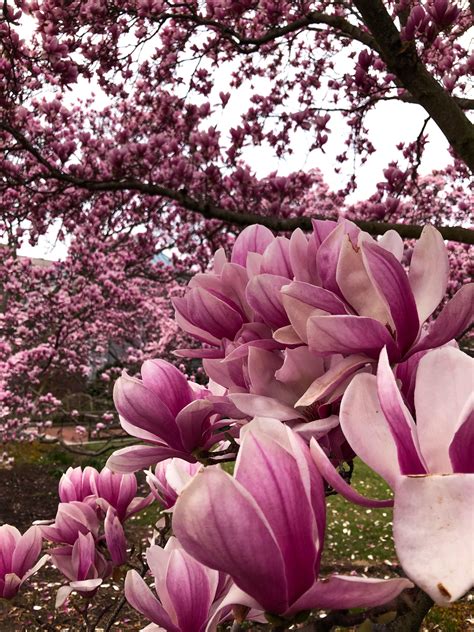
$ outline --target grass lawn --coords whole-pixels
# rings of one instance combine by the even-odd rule
[[[392,536],[392,512],[391,508],[375,509],[369,509],[355,505],[336,494],[327,498],[327,519],[326,542],[323,563],[329,564],[343,560],[348,560],[376,565],[384,561],[395,562],[396,558]],[[386,499],[392,496],[391,491],[383,479],[371,470],[360,460],[356,458],[352,482],[353,487],[364,496],[380,499]]]

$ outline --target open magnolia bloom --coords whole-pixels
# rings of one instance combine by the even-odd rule
[[[309,448],[297,434],[278,420],[256,418],[243,428],[241,445],[233,477],[218,467],[209,467],[198,473],[182,491],[174,510],[173,529],[184,549],[196,559],[207,566],[230,575],[237,587],[227,597],[224,603],[242,605],[276,615],[291,617],[297,613],[315,608],[333,608],[370,607],[390,601],[404,589],[413,586],[407,579],[382,580],[332,575],[322,580],[318,579],[325,527],[325,499],[322,479],[310,456]]]
[[[306,344],[313,353],[323,356],[342,354],[348,359],[345,378],[359,370],[361,360],[375,362],[385,346],[391,363],[402,362],[417,352],[439,347],[457,336],[468,327],[472,319],[472,307],[474,284],[465,284],[448,303],[430,326],[425,324],[445,296],[449,271],[446,247],[440,234],[433,226],[426,226],[414,247],[408,274],[402,264],[403,242],[393,231],[387,232],[378,242],[346,219],[331,227],[329,222],[315,222],[315,235],[319,231],[321,240],[316,256],[319,279],[318,284],[296,281],[282,287],[282,301],[291,325],[274,332],[275,339],[285,344]],[[301,406],[310,405],[320,398],[321,381],[318,377],[297,403]],[[329,374],[324,377],[324,383],[330,382],[333,377]],[[350,367],[350,358],[354,358],[354,367]],[[335,380],[341,370],[336,369]]]
[[[193,454],[198,449],[206,450],[225,437],[214,433],[222,426],[228,426],[229,420],[223,421],[215,412],[213,404],[205,397],[210,394],[207,390],[189,382],[181,372],[171,364],[162,360],[147,360],[141,367],[141,379],[131,377],[125,373],[117,380],[114,389],[114,402],[120,416],[120,423],[127,434],[145,441],[148,445],[129,446],[113,453],[106,464],[112,471],[122,473],[131,473],[150,466],[170,457],[176,457],[193,462],[197,460]]]
[[[347,440],[360,458],[385,479],[394,491],[394,537],[398,558],[407,575],[439,604],[446,604],[459,598],[474,585],[473,505],[474,501],[474,422],[473,405],[474,361],[458,349],[450,346],[428,352],[419,362],[414,393],[416,424],[404,402],[389,364],[386,349],[381,354],[376,376],[362,374],[354,377],[341,402],[340,423]],[[335,489],[352,501],[358,502],[351,489],[340,478],[316,442],[312,442],[311,452],[322,474]]]

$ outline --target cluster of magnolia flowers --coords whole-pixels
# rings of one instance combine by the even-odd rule
[[[210,383],[200,387],[164,360],[145,361],[139,378],[124,374],[115,384],[114,399],[124,431],[143,442],[114,452],[101,474],[91,470],[67,472],[61,483],[59,512],[53,525],[33,527],[23,537],[36,543],[26,560],[21,537],[12,527],[1,527],[0,594],[12,596],[39,555],[38,534],[62,546],[49,552],[53,563],[70,581],[58,593],[58,603],[63,603],[72,590],[92,594],[114,567],[127,561],[123,521],[155,499],[172,515],[172,535],[164,548],[153,544],[147,551],[148,566],[155,579],[156,597],[136,570],[128,571],[125,583],[126,600],[152,623],[146,630],[205,630],[235,616],[261,622],[276,616],[280,623],[317,608],[343,609],[384,605],[415,584],[441,605],[462,597],[473,585],[472,504],[474,497],[473,359],[458,349],[455,339],[472,324],[473,284],[466,285],[433,317],[445,295],[448,278],[447,252],[439,232],[427,225],[406,262],[401,238],[391,230],[377,241],[349,221],[316,221],[310,237],[298,230],[289,238],[275,236],[263,226],[248,227],[238,236],[229,261],[223,251],[216,252],[212,271],[194,276],[184,296],[174,301],[179,325],[202,346],[178,351],[180,355],[201,358]],[[325,493],[329,487],[353,502],[369,507],[394,506],[393,533],[397,554],[407,578],[381,579],[341,575],[319,576],[326,524]],[[341,474],[341,465],[357,455],[382,476],[393,490],[393,499],[370,499],[359,495]],[[147,474],[150,495],[137,500],[134,471],[154,466]],[[221,467],[223,462],[236,460],[232,476]]]

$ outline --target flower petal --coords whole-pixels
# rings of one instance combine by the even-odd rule
[[[352,487],[346,483],[336,470],[323,450],[316,440],[313,437],[310,444],[310,449],[312,457],[316,464],[321,474],[330,486],[345,498],[351,502],[362,506],[374,508],[379,507],[389,507],[393,506],[393,500],[389,499],[385,500],[371,499],[361,495]]]
[[[344,297],[358,315],[375,319],[383,324],[387,324],[394,330],[394,324],[387,305],[377,286],[369,275],[359,246],[354,246],[347,235],[342,242],[337,268],[336,277],[338,285]]]
[[[389,310],[395,326],[397,345],[402,353],[408,350],[418,336],[420,325],[416,304],[405,270],[392,254],[375,243],[363,242],[361,245],[363,258],[368,272],[379,293],[383,298]]]
[[[179,632],[179,629],[172,623],[170,618],[145,582],[135,570],[131,570],[127,574],[125,581],[124,590],[125,596],[130,605],[152,622],[159,625],[164,628],[169,632]]]
[[[372,361],[368,357],[357,355],[352,355],[343,359],[329,369],[324,374],[317,378],[313,382],[306,391],[296,403],[295,406],[308,406],[326,397],[338,386],[346,380],[352,377],[355,373],[366,365]]]
[[[465,408],[460,416],[461,421],[458,429],[454,436],[449,448],[449,455],[454,472],[459,473],[469,473],[474,474],[474,395],[471,395],[470,399],[466,404]]]
[[[246,393],[236,393],[228,396],[238,409],[247,415],[277,419],[281,421],[287,421],[301,417],[300,413],[292,407],[284,404],[270,397],[263,396]]]
[[[172,414],[176,416],[182,408],[191,402],[193,398],[191,389],[186,378],[178,369],[168,362],[157,359],[145,361],[140,368],[144,386],[155,392],[166,405]]]
[[[291,608],[286,614],[295,614],[301,611],[315,608],[334,609],[346,609],[358,607],[366,608],[384,604],[390,602],[404,590],[413,587],[412,581],[402,578],[389,579],[387,580],[361,577],[333,575],[321,581],[318,581],[308,593],[302,596]]]
[[[376,377],[368,374],[359,374],[352,380],[343,397],[339,417],[342,430],[347,440],[357,455],[375,471],[386,480],[392,488],[400,475],[396,446],[388,424],[382,412],[377,392]]]
[[[259,274],[250,281],[247,287],[247,298],[248,302],[266,324],[275,329],[287,325],[289,321],[282,303],[280,290],[283,286],[288,284],[288,278],[270,274]]]
[[[282,555],[269,524],[259,507],[247,490],[224,471],[216,467],[209,467],[195,476],[182,492],[175,506],[173,517],[173,531],[186,551],[203,564],[229,574],[240,588],[255,598],[265,610],[276,611],[287,609],[286,582]]]
[[[107,461],[106,466],[114,472],[123,473],[132,473],[142,469],[145,469],[161,461],[171,457],[178,457],[195,463],[194,457],[177,450],[172,449],[165,446],[156,446],[136,445],[123,448],[113,453]]]
[[[403,240],[397,231],[391,229],[387,231],[379,238],[377,243],[383,248],[391,252],[398,261],[401,261],[403,257],[404,247]]]
[[[213,411],[213,407],[211,402],[203,399],[193,401],[180,412],[176,418],[176,423],[179,428],[183,446],[185,450],[190,453],[202,444],[202,437],[205,430],[209,423],[209,417]]]
[[[472,512],[472,501],[474,497],[474,476],[467,474],[454,474],[446,476],[430,475],[426,476],[404,477],[399,482],[395,491],[394,524],[394,538],[398,558],[407,575],[439,604],[445,605],[458,599],[474,585],[474,548],[472,540],[473,519]]]
[[[31,526],[18,541],[15,548],[12,559],[12,569],[21,579],[25,574],[33,565],[36,561],[40,553],[42,544],[42,539],[41,530],[35,526]]]
[[[393,436],[396,446],[401,474],[424,474],[426,469],[419,451],[417,429],[409,411],[404,403],[389,364],[387,352],[384,348],[380,355],[377,373],[377,388],[380,404]]]
[[[331,430],[339,425],[339,419],[337,415],[332,415],[323,419],[318,419],[311,421],[306,421],[292,426],[292,430],[300,436],[307,442],[309,442],[311,438],[319,439],[323,437]]]
[[[212,586],[206,567],[195,560],[183,550],[178,549],[171,551],[166,578],[166,584],[168,593],[176,614],[176,623],[180,630],[201,630],[208,618],[211,604],[215,595],[218,574],[214,572],[214,581]]]
[[[424,323],[437,307],[445,295],[449,273],[449,264],[447,251],[441,234],[432,225],[426,225],[414,247],[409,270],[409,280],[416,304],[420,323]]]
[[[235,263],[245,267],[247,260],[247,256],[249,252],[264,253],[266,248],[270,245],[275,238],[272,232],[265,226],[256,224],[256,225],[249,226],[242,231],[237,238],[233,247],[231,258],[232,263]]]
[[[452,299],[447,303],[429,329],[428,333],[418,341],[418,343],[411,349],[410,354],[427,349],[439,347],[458,336],[470,327],[473,321],[474,287],[474,283],[470,283],[462,286]]]
[[[266,273],[286,277],[289,279],[293,279],[293,274],[290,261],[290,242],[288,238],[279,236],[273,239],[264,252],[261,263],[261,273]]]
[[[430,473],[449,473],[453,471],[448,451],[454,436],[462,422],[461,414],[473,390],[474,378],[474,360],[464,353],[454,347],[443,347],[429,352],[420,359],[417,371],[414,400],[417,417],[417,431],[421,451]]]
[[[378,358],[381,349],[386,345],[389,350],[391,358],[397,355],[395,344],[387,329],[379,321],[369,318],[349,315],[345,316],[341,315],[332,316],[313,316],[309,318],[307,326],[308,344],[311,351],[325,356],[337,353],[346,355],[357,354],[365,354],[372,358]]]

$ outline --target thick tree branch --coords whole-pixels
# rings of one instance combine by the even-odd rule
[[[417,54],[414,42],[402,42],[398,31],[384,4],[379,0],[355,0],[354,3],[379,47],[381,55],[390,71],[397,76],[403,86],[413,96],[414,100],[422,106],[436,123],[454,150],[474,173],[474,126],[469,120],[456,101],[434,78],[428,71]]]
[[[245,226],[258,223],[266,226],[276,232],[292,231],[297,228],[307,231],[312,230],[311,219],[338,219],[315,214],[311,217],[304,217],[284,218],[276,216],[267,216],[225,209],[205,200],[200,200],[191,196],[184,190],[176,190],[165,186],[132,179],[117,181],[110,180],[104,181],[95,181],[82,179],[61,170],[56,167],[47,160],[22,133],[4,122],[0,122],[0,128],[10,133],[48,172],[42,177],[53,179],[66,184],[93,192],[134,191],[153,196],[159,196],[178,203],[183,209],[197,213],[206,219],[214,219],[238,226]],[[424,227],[417,225],[361,220],[353,220],[361,229],[373,235],[381,235],[390,230],[394,230],[404,238],[419,238]],[[469,244],[474,244],[474,230],[461,227],[439,226],[437,227],[444,239]]]
[[[463,110],[474,110],[474,99],[467,98],[455,96],[452,96],[452,98],[459,107]],[[401,101],[405,103],[415,104],[419,104],[418,100],[414,98],[411,94],[406,93],[396,97],[390,97],[389,99],[381,98],[384,100],[396,100]]]
[[[360,42],[378,52],[378,46],[374,38],[367,32],[350,23],[342,17],[318,11],[313,11],[298,19],[283,26],[270,29],[264,34],[259,37],[248,37],[218,21],[202,17],[195,13],[162,13],[157,20],[161,22],[170,19],[177,21],[191,23],[210,28],[218,32],[226,39],[236,46],[240,53],[254,53],[263,45],[285,36],[302,30],[312,25],[323,24],[332,28],[352,39]]]

